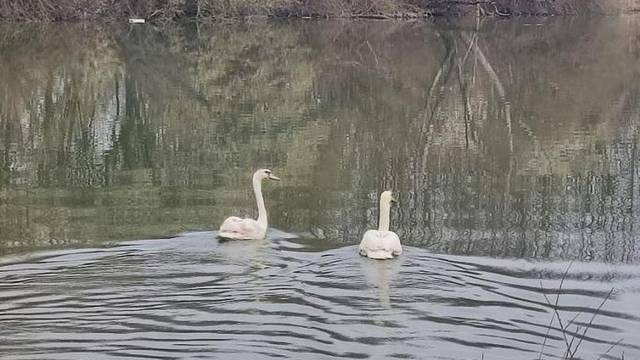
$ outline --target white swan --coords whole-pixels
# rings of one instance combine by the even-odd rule
[[[258,169],[253,176],[253,186],[258,208],[258,219],[256,220],[247,218],[243,219],[233,216],[226,219],[220,227],[218,236],[227,239],[240,239],[244,240],[257,239],[264,239],[268,226],[267,214],[261,189],[262,180],[266,179],[279,181],[280,179],[272,174],[271,170],[267,169]]]
[[[374,259],[389,259],[402,253],[402,249],[399,238],[395,233],[389,230],[391,201],[396,202],[396,200],[393,196],[391,191],[384,191],[380,197],[379,230],[370,230],[366,231],[360,244],[359,251],[361,255]]]

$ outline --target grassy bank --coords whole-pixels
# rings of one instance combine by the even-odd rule
[[[594,13],[618,13],[639,11],[640,7],[640,0],[619,1],[615,0],[420,0],[38,0],[0,0],[0,19],[7,21],[42,21],[47,22],[64,21],[99,20],[113,21],[134,17],[140,17],[152,21],[203,20],[237,19],[252,16],[283,17],[324,17],[419,18],[433,16],[488,15],[495,16],[526,15],[568,15]]]

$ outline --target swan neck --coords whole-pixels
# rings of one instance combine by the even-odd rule
[[[254,193],[256,198],[258,210],[258,217],[257,221],[259,225],[265,229],[267,228],[268,222],[267,218],[267,214],[261,188],[262,182],[260,178],[253,178],[253,185]]]
[[[379,231],[389,231],[390,219],[390,202],[382,199],[380,201],[379,225]]]

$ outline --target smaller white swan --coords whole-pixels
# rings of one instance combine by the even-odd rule
[[[399,238],[395,233],[389,230],[391,201],[396,202],[391,191],[384,191],[380,197],[379,230],[370,230],[366,231],[360,244],[359,249],[359,253],[364,256],[374,259],[390,259],[402,253],[402,249]]]
[[[245,240],[258,239],[265,239],[268,226],[267,214],[261,189],[262,184],[262,180],[266,179],[279,181],[280,179],[272,174],[271,170],[267,169],[258,169],[253,176],[253,188],[257,203],[258,211],[258,219],[256,220],[247,218],[243,219],[233,216],[226,219],[220,227],[218,235],[220,238]]]

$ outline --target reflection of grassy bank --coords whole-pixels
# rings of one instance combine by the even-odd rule
[[[99,244],[107,241],[132,238],[146,238],[161,237],[187,230],[212,228],[212,219],[222,216],[225,209],[217,207],[210,191],[185,194],[180,194],[178,190],[165,189],[147,186],[134,186],[103,191],[88,190],[84,191],[46,189],[4,192],[0,198],[0,237],[3,241],[0,252],[13,252],[42,247],[64,247],[76,244]]]
[[[0,3],[0,19],[10,20],[49,21],[76,20],[121,20],[133,17],[141,17],[153,21],[167,21],[185,19],[192,19],[201,21],[223,19],[235,19],[250,16],[264,16],[285,18],[298,17],[330,17],[351,18],[355,17],[376,18],[419,18],[437,15],[448,16],[470,14],[475,16],[494,15],[506,16],[511,15],[540,15],[623,12],[638,11],[640,5],[638,1],[594,0],[544,0],[528,1],[506,0],[485,1],[447,0],[314,0],[307,1],[289,0],[270,0],[266,1],[254,0],[193,0],[189,1],[163,0],[127,0],[121,1],[91,0],[14,0]]]

